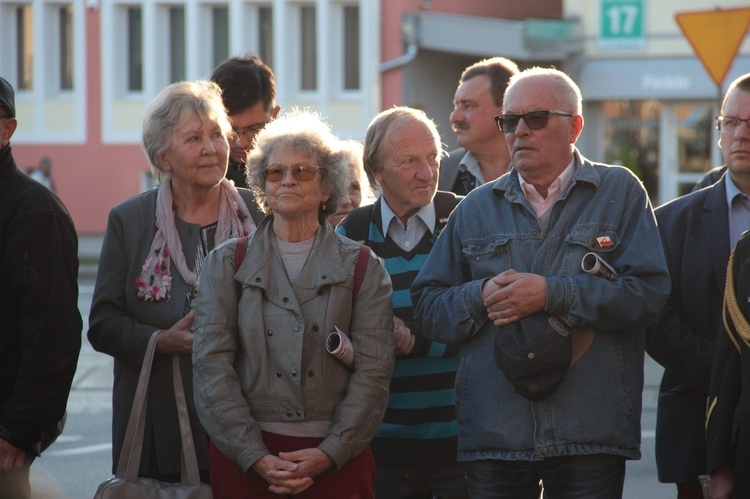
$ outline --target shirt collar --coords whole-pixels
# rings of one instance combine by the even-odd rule
[[[411,221],[414,217],[419,217],[427,227],[428,231],[432,234],[434,230],[436,219],[434,201],[419,209],[417,213],[410,218]],[[392,210],[388,204],[384,196],[381,195],[381,218],[383,225],[383,229],[384,233],[387,233],[391,223],[394,218],[398,220],[397,215]]]
[[[481,167],[477,159],[471,151],[467,151],[461,160],[459,164],[459,171],[467,171],[473,175],[478,181],[477,185],[480,185],[484,183],[484,178],[482,172]]]
[[[726,180],[726,197],[728,206],[731,211],[732,207],[732,203],[734,199],[738,196],[747,197],[744,193],[742,193],[733,181],[731,176],[728,172],[725,176]]]
[[[572,181],[574,177],[576,169],[576,155],[574,154],[569,164],[553,182],[550,186],[550,190],[555,186],[559,186],[559,190],[554,191],[561,193],[565,190]],[[528,183],[520,173],[518,175],[520,185],[524,192],[524,193],[528,194],[527,190],[528,186],[533,185]]]

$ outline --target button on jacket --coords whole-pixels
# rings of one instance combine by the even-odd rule
[[[390,279],[381,260],[371,253],[356,303],[352,306],[353,277],[360,244],[336,234],[328,222],[319,229],[320,242],[292,287],[270,242],[272,217],[268,217],[251,236],[246,257],[236,276],[234,268],[236,241],[230,240],[208,255],[202,270],[196,300],[195,333],[193,358],[197,405],[200,418],[217,447],[245,470],[267,453],[256,421],[276,422],[331,421],[330,430],[319,448],[331,457],[338,468],[365,448],[375,434],[384,414],[394,359],[393,327]],[[324,342],[336,325],[353,340],[354,368],[350,369],[326,351]],[[237,281],[241,283],[241,297],[238,293]]]
[[[459,461],[488,459],[537,460],[549,457],[606,453],[633,459],[640,458],[640,426],[645,330],[655,319],[668,297],[670,283],[660,239],[648,197],[639,180],[624,168],[591,163],[577,153],[575,178],[550,209],[548,225],[543,229],[519,186],[518,172],[513,170],[496,181],[473,190],[456,209],[412,287],[417,322],[435,341],[462,342],[456,384],[459,425]],[[512,386],[496,366],[493,354],[495,327],[488,319],[481,295],[482,281],[509,269],[543,275],[547,285],[546,311],[574,327],[595,329],[594,341],[584,355],[570,368],[558,389],[549,397],[534,403],[514,393]],[[620,273],[614,280],[588,275],[581,268],[581,260],[587,252],[596,252]]]

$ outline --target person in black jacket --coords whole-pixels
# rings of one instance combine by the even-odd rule
[[[20,171],[15,163],[9,142],[16,128],[14,92],[10,84],[0,76],[0,283],[0,380],[0,497],[31,498],[29,478],[30,464],[59,432],[60,423],[63,419],[81,344],[82,321],[78,305],[78,276],[77,237],[74,225],[65,207],[55,194]]]
[[[731,252],[743,232],[750,228],[750,131],[736,117],[750,117],[750,73],[730,85],[723,102],[717,122],[720,132],[719,142],[728,172],[714,184],[676,199],[657,208],[655,212],[672,283],[670,296],[658,319],[649,330],[646,349],[650,356],[665,368],[660,387],[657,414],[655,450],[659,482],[676,484],[678,499],[702,499],[703,493],[698,477],[714,470],[706,460],[706,406],[717,335],[722,323],[722,299],[726,281],[727,263]],[[718,462],[716,467],[723,468],[730,463]]]

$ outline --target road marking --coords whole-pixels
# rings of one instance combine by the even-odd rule
[[[68,449],[56,451],[50,451],[43,454],[46,456],[55,457],[77,455],[108,451],[112,449],[112,443],[107,443],[105,444],[101,444]]]

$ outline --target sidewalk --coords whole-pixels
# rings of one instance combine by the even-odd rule
[[[86,336],[88,328],[88,318],[97,270],[97,264],[101,249],[102,236],[79,236],[79,308],[83,319],[82,344],[76,373],[73,382],[67,409],[70,414],[91,414],[107,412],[111,412],[111,398],[113,382],[113,359],[108,355],[97,352],[92,348]]]

